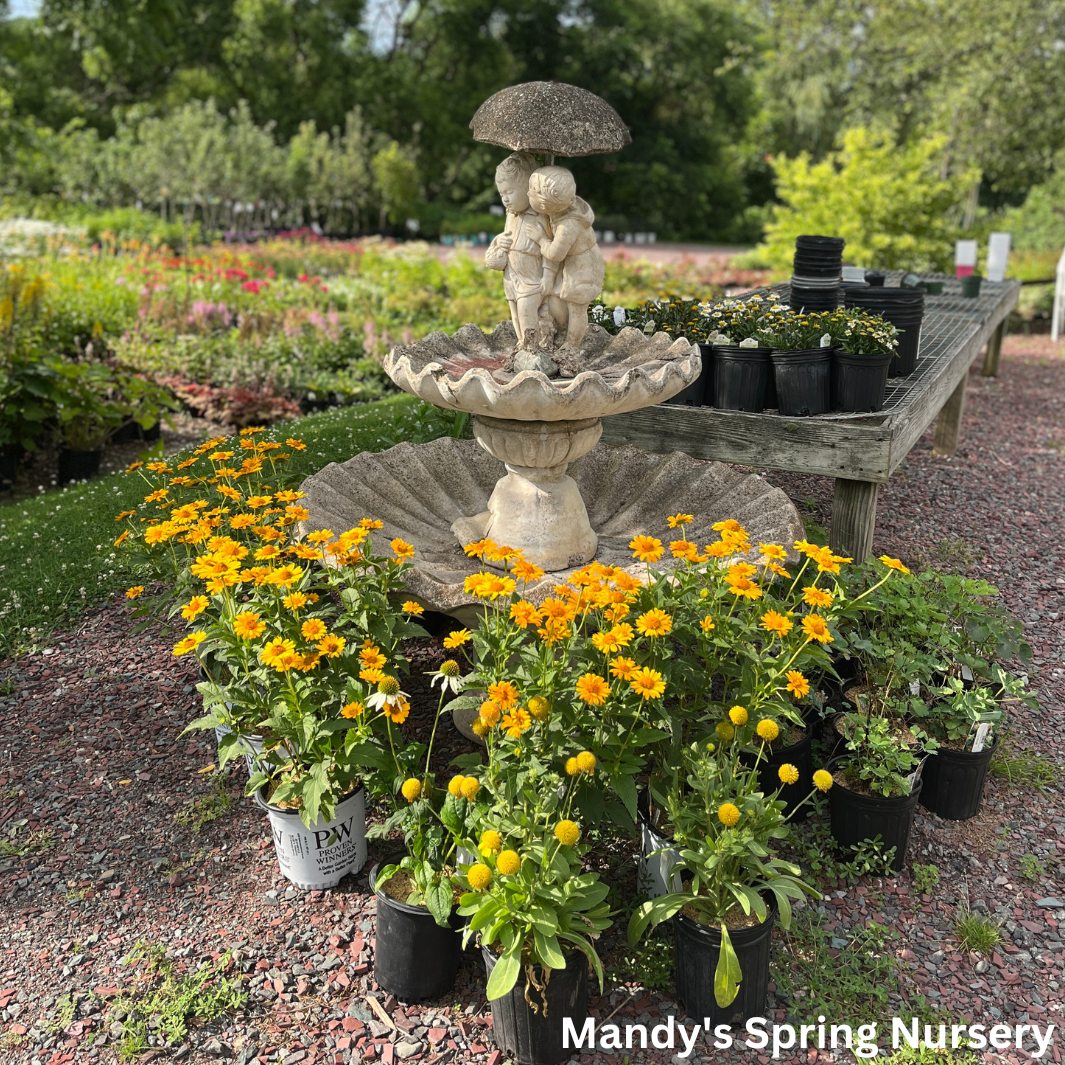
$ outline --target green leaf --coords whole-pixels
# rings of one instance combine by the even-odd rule
[[[742,974],[738,959],[730,940],[727,928],[723,922],[721,928],[721,945],[714,983],[715,999],[719,1007],[726,1008],[737,998]]]
[[[450,881],[441,879],[431,884],[425,893],[426,905],[438,925],[442,927],[448,927],[453,901],[453,894]]]
[[[629,815],[635,821],[637,814],[637,788],[635,780],[632,776],[626,775],[617,778],[613,783],[615,791],[622,800]]]
[[[562,953],[557,939],[555,935],[545,936],[538,929],[534,929],[534,942],[536,951],[541,963],[552,969],[564,969],[566,965],[566,959]]]
[[[486,987],[486,996],[490,1002],[507,995],[516,984],[520,972],[521,964],[520,960],[522,941],[521,937],[515,937],[513,943],[496,962]]]

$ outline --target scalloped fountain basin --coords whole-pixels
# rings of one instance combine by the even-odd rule
[[[630,327],[613,336],[592,324],[578,354],[559,361],[570,375],[550,376],[540,370],[510,370],[518,342],[509,321],[487,335],[473,324],[464,326],[452,336],[436,331],[414,345],[395,348],[383,364],[398,387],[438,407],[471,413],[474,437],[481,447],[504,464],[506,472],[496,484],[484,510],[456,518],[450,529],[461,545],[487,537],[522,551],[525,558],[552,573],[585,563],[596,555],[598,540],[576,481],[566,473],[569,464],[585,456],[600,441],[602,416],[630,411],[668,400],[697,378],[702,366],[699,354],[685,339],[674,340],[662,332],[649,337]]]

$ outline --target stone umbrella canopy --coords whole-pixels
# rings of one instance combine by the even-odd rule
[[[518,151],[523,151],[553,156],[575,157],[616,152],[631,143],[631,134],[614,108],[596,94],[566,83],[537,81],[513,86],[496,93],[480,106],[470,124],[475,140]]]

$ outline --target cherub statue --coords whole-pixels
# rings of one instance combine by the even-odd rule
[[[505,230],[493,239],[486,252],[484,262],[489,268],[503,271],[504,291],[510,307],[513,325],[521,347],[533,342],[538,327],[540,306],[543,299],[543,263],[539,244],[546,236],[544,221],[529,205],[529,178],[538,167],[535,158],[526,152],[515,152],[501,162],[495,173],[496,185],[506,211]]]
[[[528,180],[528,201],[537,212],[548,219],[548,231],[538,243],[543,259],[541,291],[558,332],[564,332],[563,349],[576,354],[588,328],[588,307],[602,292],[605,264],[593,230],[594,213],[589,205],[576,194],[575,179],[569,170],[556,166],[546,166],[536,170]]]

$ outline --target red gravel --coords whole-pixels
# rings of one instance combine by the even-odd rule
[[[215,757],[208,737],[177,735],[198,709],[193,663],[168,657],[171,638],[157,629],[134,635],[126,604],[113,601],[90,613],[76,631],[56,636],[49,649],[0,666],[0,839],[49,832],[44,849],[0,863],[0,1061],[52,1064],[114,1060],[112,997],[133,979],[123,959],[139,940],[166,945],[178,968],[195,967],[226,948],[234,951],[233,974],[246,973],[252,994],[243,1010],[192,1032],[186,1043],[153,1052],[160,1060],[311,1063],[400,1061],[399,1044],[419,1044],[412,1061],[497,1064],[479,958],[467,957],[453,993],[439,1003],[403,1008],[372,984],[374,904],[363,875],[346,879],[337,891],[302,895],[278,877],[266,821],[231,778],[232,808],[197,833],[173,820],[190,798],[212,790],[204,769]],[[996,381],[971,376],[962,446],[953,460],[933,459],[928,433],[881,495],[875,550],[987,577],[1001,587],[1007,607],[1023,620],[1036,654],[1029,671],[1042,708],[1014,720],[1014,742],[1063,762],[1065,688],[1065,358],[1011,337]],[[1056,786],[1040,794],[992,779],[978,820],[958,826],[919,811],[910,860],[938,865],[941,883],[933,896],[915,897],[909,871],[894,880],[868,880],[820,903],[830,934],[841,938],[870,919],[898,931],[902,990],[949,1008],[959,1021],[1045,1024],[1062,1022],[1065,945],[1058,929],[1061,901],[1065,902],[1065,798]],[[656,1023],[676,1004],[636,987],[608,986],[605,998],[592,1000],[593,1016]],[[956,915],[965,905],[1003,921],[1003,942],[986,961],[960,952],[952,931]],[[832,484],[818,478],[769,474],[798,501],[813,500],[811,514],[827,524]],[[702,1040],[689,1061],[770,1061],[766,1055],[742,1047],[724,1054]],[[77,1014],[64,1030],[52,1024],[66,995],[79,995]],[[632,1051],[632,1061],[669,1062],[674,1051]],[[388,1029],[367,1006],[373,994],[396,1026]],[[780,1060],[807,1063],[834,1055],[784,1052]],[[1020,876],[1024,854],[1039,862],[1034,881]],[[981,1059],[1029,1061],[1026,1054],[982,1052]],[[579,1056],[582,1065],[623,1059],[601,1052]],[[769,1018],[784,1021],[786,1003],[773,996]],[[1057,1038],[1048,1057],[1062,1061]]]

